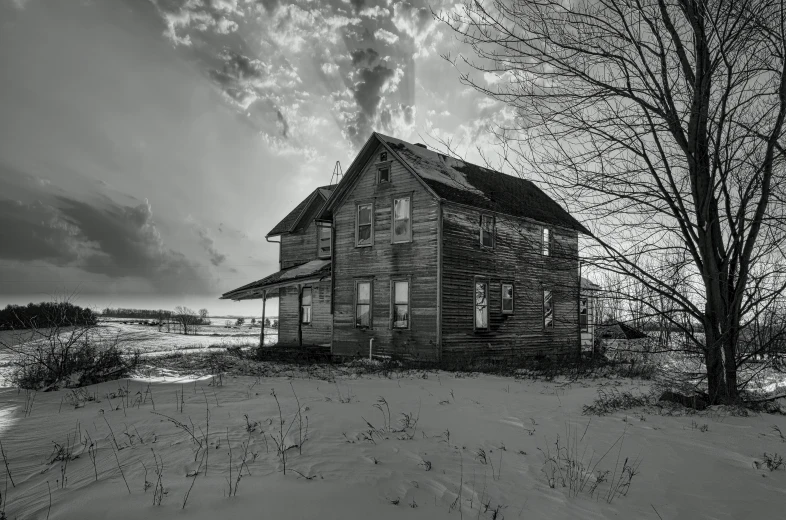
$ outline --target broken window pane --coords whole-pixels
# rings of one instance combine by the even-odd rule
[[[484,329],[488,328],[488,286],[486,282],[475,282],[475,327],[478,329]]]

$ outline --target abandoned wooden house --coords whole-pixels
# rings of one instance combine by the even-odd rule
[[[586,232],[582,225],[530,181],[477,166],[395,138],[373,133],[337,185],[318,187],[268,233],[268,239],[279,236],[279,272],[224,294],[221,298],[234,300],[263,299],[279,297],[279,345],[328,346],[334,356],[385,356],[437,360],[453,356],[556,356],[580,353],[583,323],[587,323],[587,305],[582,307],[578,257],[578,234]]]

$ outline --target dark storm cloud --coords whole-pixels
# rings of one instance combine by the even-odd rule
[[[258,0],[258,3],[262,5],[269,14],[276,10],[280,3],[280,0]]]
[[[209,255],[209,260],[212,265],[218,267],[227,260],[225,255],[220,253],[216,248],[213,240],[209,235],[207,229],[203,227],[196,227],[196,233],[199,239],[199,243]]]
[[[353,6],[355,13],[358,13],[365,5],[365,0],[350,0],[352,6]]]
[[[381,64],[379,64],[371,68],[363,68],[358,71],[358,76],[360,80],[354,90],[354,98],[360,110],[354,125],[350,126],[348,130],[349,136],[357,147],[366,140],[371,132],[381,99],[381,91],[386,81],[393,77],[395,71]]]
[[[70,229],[68,224],[61,217],[55,208],[39,201],[27,203],[6,199],[0,199],[0,244],[0,258],[7,260],[29,261],[36,260],[46,260],[58,265],[64,265],[77,259],[74,236],[76,230]]]
[[[56,267],[69,267],[115,279],[128,278],[139,278],[150,281],[160,292],[175,293],[191,290],[198,292],[209,292],[209,283],[196,263],[182,254],[166,248],[153,219],[152,209],[147,203],[134,206],[120,206],[106,199],[100,206],[66,197],[57,197],[51,205],[38,201],[27,203],[5,199],[0,200],[0,239],[4,245],[0,250],[0,260],[25,261],[39,260]],[[215,251],[210,257],[211,263],[223,261],[222,255]]]
[[[379,58],[379,53],[372,48],[368,48],[366,49],[358,49],[350,53],[352,64],[356,66],[360,64],[364,64],[371,65]]]
[[[289,126],[286,120],[280,110],[276,110],[277,118],[277,123],[280,129],[281,133],[284,138],[288,137]]]

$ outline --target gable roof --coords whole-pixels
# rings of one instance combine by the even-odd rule
[[[304,216],[316,201],[321,205],[329,198],[336,185],[328,185],[317,188],[313,191],[276,225],[266,236],[271,236],[289,233],[296,230],[303,216]]]
[[[516,217],[526,218],[575,230],[582,233],[587,233],[587,229],[531,181],[499,172],[439,153],[420,145],[416,145],[388,136],[377,134],[379,138],[387,144],[402,161],[406,162],[427,185],[441,198],[449,201],[492,211]]]
[[[353,182],[360,174],[374,151],[380,143],[411,172],[436,198],[520,218],[527,218],[588,234],[587,229],[531,181],[512,176],[439,153],[422,145],[415,145],[399,139],[374,132],[359,153],[324,207],[320,218],[326,219],[349,191]]]

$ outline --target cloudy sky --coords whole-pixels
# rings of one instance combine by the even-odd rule
[[[471,159],[473,146],[484,143],[483,129],[507,111],[459,83],[457,72],[440,54],[461,52],[448,28],[433,20],[431,12],[458,8],[449,1],[402,0],[0,0],[0,304],[25,303],[69,292],[81,305],[169,308],[179,305],[208,308],[212,314],[259,313],[261,302],[224,302],[217,299],[221,293],[277,271],[278,247],[265,241],[267,231],[315,187],[329,183],[336,160],[345,168],[373,130],[417,142],[449,137]]]

